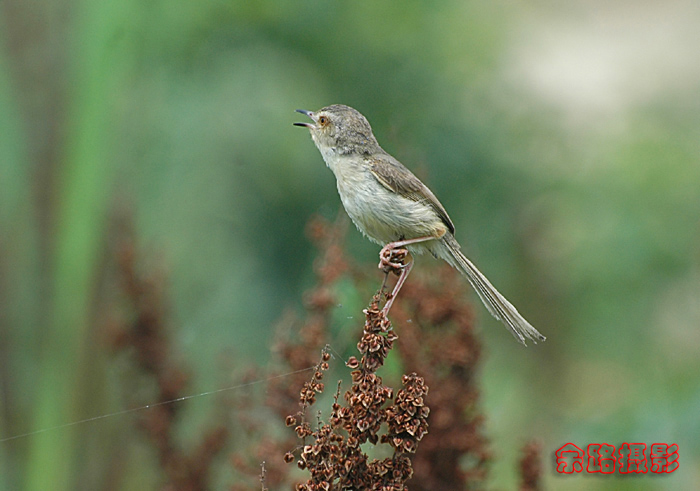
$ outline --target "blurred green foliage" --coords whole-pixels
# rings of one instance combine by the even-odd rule
[[[579,2],[520,4],[475,1],[340,3],[324,1],[56,2],[5,0],[0,21],[0,365],[0,439],[120,410],[120,362],[109,357],[98,334],[112,211],[125,209],[135,217],[139,242],[145,255],[167,271],[175,339],[194,374],[192,393],[229,384],[224,368],[267,363],[272,325],[286,306],[298,304],[311,279],[312,255],[303,228],[311,213],[335,216],[340,206],[331,177],[305,131],[292,127],[296,108],[315,109],[335,102],[354,106],[368,117],[382,146],[430,183],[456,223],[458,237],[477,264],[549,340],[525,350],[480,310],[488,359],[483,372],[484,406],[497,457],[492,476],[495,487],[514,488],[516,451],[525,439],[538,436],[544,442],[547,485],[557,489],[689,489],[700,480],[700,299],[700,76],[695,68],[698,14],[680,4],[624,3],[613,8]],[[135,430],[129,418],[115,418],[0,442],[0,489],[93,489],[104,481],[110,455],[120,452],[129,470],[122,489],[148,488],[158,481],[152,454],[122,435]],[[635,442],[680,444],[680,469],[671,476],[630,478],[562,477],[553,470],[553,452],[568,441],[578,444]],[[374,272],[377,248],[352,232],[349,249]],[[193,431],[204,422],[206,402],[197,402],[188,413]],[[430,258],[418,258],[419,268],[430,268]]]

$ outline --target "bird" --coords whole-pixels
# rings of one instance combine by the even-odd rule
[[[526,338],[536,343],[545,339],[491,283],[461,251],[461,247],[455,237],[455,227],[444,207],[430,189],[407,168],[380,146],[367,119],[357,109],[341,104],[334,104],[315,111],[295,110],[311,118],[311,122],[298,122],[293,125],[307,128],[324,161],[336,177],[338,193],[345,210],[357,228],[370,240],[382,246],[379,266],[386,272],[393,270],[400,276],[382,311],[386,315],[413,267],[413,259],[405,264],[403,256],[395,254],[407,251],[413,255],[427,252],[442,259],[465,276],[491,315],[503,323],[520,343],[526,346]]]

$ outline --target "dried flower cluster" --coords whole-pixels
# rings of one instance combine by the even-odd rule
[[[405,388],[398,393],[394,406],[387,409],[388,434],[382,436],[382,441],[388,441],[399,453],[415,453],[416,445],[427,432],[427,419],[430,412],[429,407],[424,405],[424,397],[428,391],[423,379],[414,373],[403,376],[402,381]]]
[[[306,411],[322,387],[318,381],[320,372],[315,375],[315,380],[306,384],[301,391],[300,404],[302,409],[297,415],[286,418],[289,423],[299,417],[303,420],[296,428],[297,435],[305,441],[309,437],[314,443],[303,445],[297,463],[300,468],[308,470],[311,476],[306,482],[298,485],[296,489],[307,491],[342,489],[405,490],[407,480],[413,476],[413,470],[407,454],[415,452],[418,443],[427,432],[429,408],[423,404],[428,390],[422,378],[414,373],[403,377],[404,388],[397,393],[394,404],[385,406],[393,397],[393,390],[383,384],[382,378],[375,373],[383,363],[397,337],[384,313],[378,307],[380,294],[376,294],[369,308],[365,310],[365,321],[363,333],[358,349],[362,355],[361,360],[352,356],[346,365],[352,369],[352,386],[344,395],[346,405],[339,404],[337,392],[329,421],[313,432],[305,418]],[[376,445],[380,442],[380,430],[385,422],[388,430],[381,437],[381,443],[388,443],[395,450],[391,458],[370,460],[361,447],[366,441]],[[289,452],[284,460],[293,461],[293,455]]]

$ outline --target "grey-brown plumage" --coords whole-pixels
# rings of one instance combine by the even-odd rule
[[[420,254],[427,251],[444,260],[465,275],[491,314],[502,322],[521,343],[525,344],[525,338],[540,342],[546,339],[519,314],[516,308],[495,289],[488,280],[462,253],[454,235],[455,228],[445,209],[432,192],[409,170],[380,147],[366,118],[353,108],[343,105],[330,105],[315,112],[297,110],[313,119],[313,123],[294,123],[309,128],[312,138],[328,166],[336,176],[338,191],[346,211],[361,232],[376,243],[384,246],[383,253],[399,247],[406,247],[413,253]],[[393,297],[397,293],[411,268],[411,263],[400,276]],[[393,296],[384,308],[388,312]]]

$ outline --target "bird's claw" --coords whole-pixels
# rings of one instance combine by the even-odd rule
[[[380,260],[378,268],[383,270],[386,273],[393,271],[399,274],[403,269],[407,267],[405,260],[408,254],[408,250],[404,248],[393,248],[385,246],[380,253]]]

